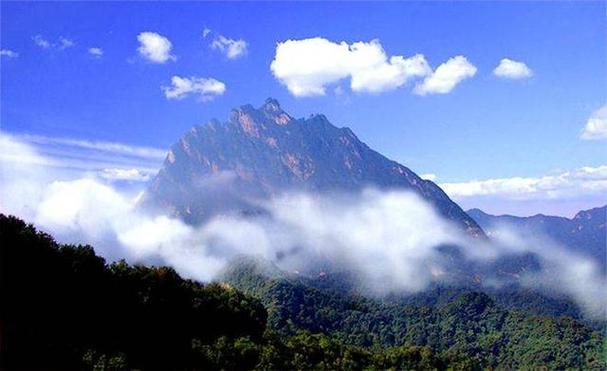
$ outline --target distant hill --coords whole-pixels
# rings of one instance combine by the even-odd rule
[[[509,215],[503,215],[497,216],[488,214],[478,209],[473,209],[466,211],[483,229],[489,236],[497,234],[499,226],[508,226],[526,234],[537,236],[545,236],[571,249],[596,259],[604,265],[607,257],[607,233],[606,229],[607,205],[587,210],[580,211],[572,219],[556,216],[549,216],[541,214],[528,217],[520,217]]]
[[[476,236],[485,235],[477,224],[433,182],[422,179],[411,170],[371,149],[348,128],[339,128],[331,124],[323,114],[316,114],[306,118],[296,119],[283,110],[277,101],[269,98],[259,109],[247,104],[232,110],[227,122],[212,120],[206,124],[194,127],[172,146],[163,165],[144,196],[143,204],[161,208],[191,223],[198,223],[215,213],[227,210],[255,211],[254,199],[270,197],[285,191],[301,190],[315,193],[337,191],[358,191],[366,187],[385,189],[400,189],[413,191],[434,205],[441,214],[459,224],[463,229]]]

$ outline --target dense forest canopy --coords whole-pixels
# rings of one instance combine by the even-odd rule
[[[432,306],[383,302],[354,295],[338,294],[332,289],[319,287],[286,277],[272,278],[259,272],[254,264],[236,263],[225,274],[226,283],[203,284],[182,278],[171,268],[130,265],[123,261],[108,264],[89,246],[64,245],[15,217],[0,215],[1,307],[1,368],[116,369],[277,369],[473,369],[482,367],[515,368],[531,367],[605,369],[603,335],[585,324],[568,317],[535,316],[501,307],[485,294],[474,292],[462,293],[448,303]]]

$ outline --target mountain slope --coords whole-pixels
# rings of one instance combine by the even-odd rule
[[[295,190],[317,192],[333,192],[356,191],[369,187],[412,190],[432,203],[443,215],[457,223],[473,235],[484,235],[477,224],[434,183],[422,179],[406,167],[385,157],[367,146],[349,128],[338,128],[332,125],[324,115],[313,115],[306,119],[295,119],[283,110],[276,100],[268,99],[258,110],[248,104],[232,110],[228,121],[222,123],[216,120],[193,128],[172,146],[164,163],[145,196],[145,202],[166,209],[192,223],[198,223],[216,212],[232,209],[255,212],[254,199],[270,197],[285,191]]]
[[[604,361],[601,357],[603,337],[600,332],[568,317],[535,316],[521,311],[504,309],[486,294],[472,291],[460,291],[446,302],[431,306],[404,305],[388,300],[377,300],[314,285],[307,279],[296,275],[278,274],[271,268],[272,274],[268,276],[268,267],[260,266],[258,261],[239,260],[226,269],[222,278],[232,286],[261,300],[268,310],[268,327],[285,337],[302,330],[329,335],[347,344],[365,347],[376,348],[414,344],[429,347],[446,358],[460,353],[482,368],[497,369],[533,369],[537,368],[558,369],[578,368],[583,369],[604,369]],[[325,280],[325,276],[316,279]]]
[[[556,216],[549,216],[540,214],[528,217],[521,217],[506,215],[494,216],[477,209],[468,210],[467,213],[490,235],[497,233],[499,226],[507,225],[525,234],[548,237],[571,249],[595,258],[605,266],[607,243],[607,233],[606,229],[607,205],[578,212],[572,219]]]

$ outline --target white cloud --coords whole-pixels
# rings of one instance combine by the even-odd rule
[[[47,177],[50,172],[40,170],[48,165],[51,161],[38,154],[36,150],[31,146],[12,137],[3,132],[0,132],[0,210],[5,213],[9,213],[26,217],[31,217],[32,211],[39,202],[42,190],[49,179]]]
[[[580,136],[584,140],[607,140],[607,104],[606,104],[593,113],[588,120]]]
[[[352,90],[356,92],[362,92],[377,93],[394,89],[404,85],[412,78],[425,76],[431,71],[429,66],[423,55],[419,54],[409,58],[405,58],[401,56],[392,56],[387,63],[385,62],[380,63],[373,68],[363,69],[352,75],[351,86]]]
[[[92,47],[88,49],[88,53],[94,57],[97,58],[101,58],[99,57],[103,56],[104,52],[101,48],[96,47]]]
[[[89,140],[72,138],[43,136],[39,135],[22,134],[13,136],[19,141],[32,144],[49,145],[59,145],[77,147],[123,155],[127,155],[155,160],[164,159],[167,153],[167,150],[152,147],[140,146],[116,142],[100,141]]]
[[[147,181],[154,175],[155,171],[146,171],[141,169],[133,168],[128,169],[120,168],[107,168],[102,170],[100,176],[105,179],[113,181],[132,181],[143,182]]]
[[[288,40],[277,44],[274,60],[271,64],[271,70],[274,76],[295,96],[299,97],[325,95],[326,86],[337,82],[343,79],[350,78],[351,89],[356,92],[377,93],[395,89],[404,85],[413,78],[424,76],[432,72],[423,55],[419,54],[409,58],[398,56],[388,57],[379,41],[347,43],[346,42],[336,43],[320,37],[298,40]]]
[[[35,35],[32,39],[36,45],[44,49],[48,49],[52,46],[51,42],[50,42],[40,35]]]
[[[198,95],[202,101],[207,101],[221,95],[226,91],[226,87],[224,83],[213,78],[187,77],[173,76],[171,80],[171,86],[164,86],[162,89],[167,99],[182,99],[192,94]]]
[[[438,66],[434,72],[425,78],[423,82],[417,84],[414,90],[415,93],[419,95],[436,94],[445,94],[451,92],[455,87],[457,85],[465,79],[473,77],[477,73],[477,68],[468,61],[466,57],[460,55],[452,58]]]
[[[533,75],[533,71],[523,62],[515,61],[507,58],[503,58],[500,62],[498,66],[493,70],[493,74],[499,77],[509,79],[521,79],[530,77]]]
[[[428,174],[424,174],[420,175],[421,178],[426,180],[435,181],[437,178],[436,174],[430,173],[426,173]]]
[[[0,161],[4,167],[9,168],[21,166],[35,168],[39,174],[54,173],[61,173],[70,178],[87,176],[98,177],[110,181],[127,181],[131,182],[148,180],[152,175],[156,173],[166,155],[166,150],[150,147],[138,146],[122,143],[29,135],[11,135],[3,132],[0,138]],[[36,156],[20,154],[29,152],[13,148],[16,144],[24,146],[41,155]]]
[[[607,165],[593,167],[584,167],[554,175],[549,175],[538,177],[519,177],[478,180],[456,183],[443,183],[439,185],[452,197],[459,199],[467,197],[492,195],[524,200],[529,199],[557,199],[574,197],[591,193],[607,194]]]
[[[0,56],[3,57],[13,58],[17,58],[19,55],[18,53],[12,50],[8,49],[1,49],[0,52]]]
[[[64,37],[60,37],[59,40],[58,48],[61,50],[62,50],[75,46],[75,42],[72,40]]]
[[[54,181],[49,184],[44,191],[42,199],[37,208],[35,218],[36,222],[54,229],[64,228],[73,232],[78,232],[82,231],[94,237],[99,237],[111,226],[112,220],[122,220],[132,207],[124,197],[110,187],[104,185],[92,179],[85,178],[72,181]]]
[[[203,30],[203,34],[202,32],[203,38],[206,38],[212,31],[208,28],[205,27]]]
[[[227,58],[231,59],[235,59],[244,56],[247,52],[248,45],[247,42],[241,39],[236,40],[225,37],[226,36],[219,35],[212,41],[211,46],[214,50],[218,50],[225,54]],[[206,37],[204,34],[207,30],[203,31],[203,36]]]
[[[47,39],[41,35],[35,35],[32,39],[36,45],[43,49],[65,50],[72,47],[76,45],[74,41],[68,38],[61,36],[58,38],[57,42],[52,42]]]
[[[142,32],[136,37],[140,44],[141,45],[137,49],[141,56],[154,63],[164,63],[170,60],[174,61],[178,58],[171,54],[172,44],[169,39],[155,32]]]

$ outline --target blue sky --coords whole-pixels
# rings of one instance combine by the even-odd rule
[[[259,106],[267,96],[277,98],[285,110],[297,118],[321,111],[337,126],[349,126],[366,144],[421,174],[434,174],[437,182],[465,207],[479,206],[494,212],[528,214],[542,211],[569,215],[576,209],[607,203],[604,186],[607,181],[607,135],[601,132],[605,118],[607,63],[605,2],[555,2],[307,3],[215,3],[65,2],[33,3],[1,2],[1,130],[20,137],[55,155],[67,152],[65,138],[74,140],[70,147],[82,149],[81,142],[114,144],[163,150],[192,126],[213,118],[226,119],[230,108],[247,103]],[[416,85],[422,84],[432,71],[393,88],[372,92],[352,88],[350,75],[325,84],[325,95],[295,96],[269,66],[277,56],[277,44],[290,40],[301,41],[317,37],[333,43],[379,42],[387,57],[421,54],[432,70],[456,56],[463,56],[475,72],[444,93],[415,94]],[[182,99],[168,99],[162,87],[170,86],[172,77],[213,79],[224,84],[226,90],[204,99],[192,93]],[[152,32],[171,42],[165,63],[155,63],[139,51],[141,32]],[[525,64],[531,75],[515,79],[497,76],[493,71],[504,57]],[[583,129],[592,119],[598,120],[598,134],[582,136]],[[116,147],[98,145],[94,150],[116,157]],[[232,56],[228,55],[230,41],[247,43]],[[152,156],[143,156],[145,168],[153,167],[159,156],[154,151]],[[543,188],[530,195],[524,193],[527,187]],[[494,184],[475,181],[502,180]],[[583,183],[590,177],[594,183]]]

